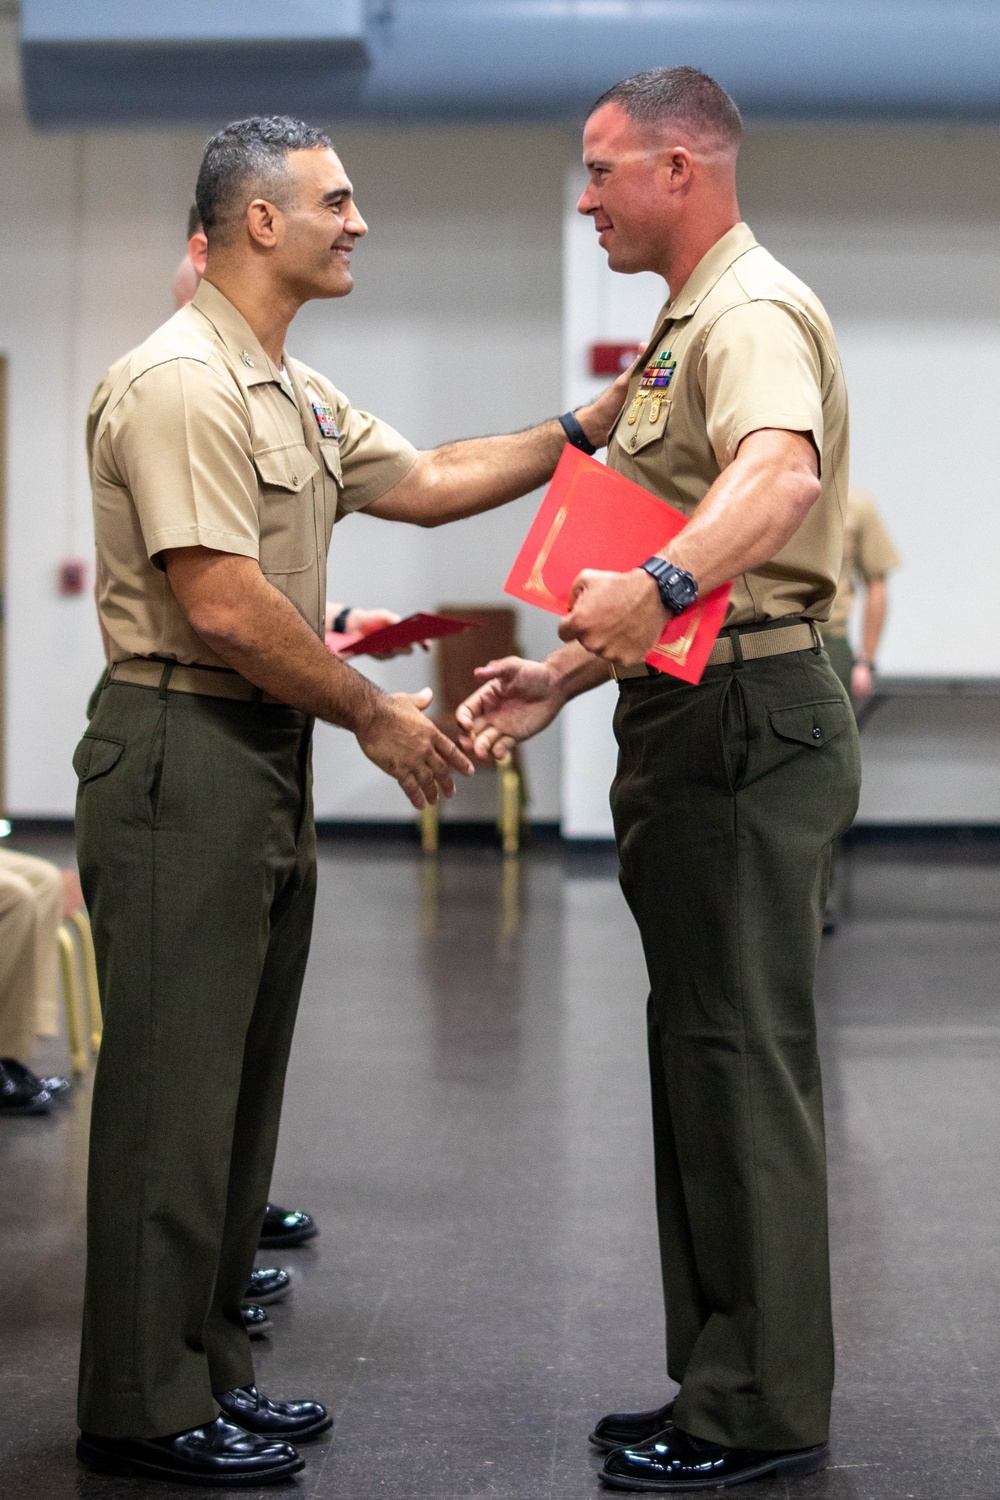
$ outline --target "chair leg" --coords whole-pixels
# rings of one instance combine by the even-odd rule
[[[426,854],[432,854],[438,852],[439,842],[439,812],[436,804],[426,803],[419,813],[422,851]]]
[[[65,1010],[67,1037],[73,1073],[79,1078],[86,1070],[88,1058],[84,1048],[76,948],[72,935],[64,924],[57,929],[57,939]]]
[[[499,803],[499,829],[502,839],[503,853],[516,854],[519,849],[521,814],[521,777],[510,755],[499,762],[498,775]]]
[[[78,932],[90,1030],[90,1043],[92,1052],[96,1055],[100,1047],[103,1028],[103,1022],[95,953],[91,925],[86,911],[81,909],[71,914],[70,919]]]

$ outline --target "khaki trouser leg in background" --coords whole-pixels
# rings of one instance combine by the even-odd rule
[[[803,652],[708,670],[697,688],[666,676],[623,681],[615,721],[621,756],[612,799],[624,891],[640,928],[650,979],[648,1018],[658,1213],[666,1309],[668,1372],[681,1386],[674,1413],[678,1426],[705,1440],[755,1449],[793,1449],[826,1441],[833,1376],[823,1111],[812,992],[831,846],[853,817],[860,783],[857,735],[851,708],[824,652]]]
[[[315,842],[309,781],[310,719],[291,709],[112,683],[104,689],[74,762],[80,778],[77,823],[81,876],[94,931],[104,1010],[104,1032],[94,1089],[88,1200],[88,1246],[79,1414],[82,1429],[107,1437],[151,1437],[177,1432],[214,1420],[213,1393],[253,1381],[251,1353],[240,1310],[259,1235],[276,1144],[285,1071],[309,944],[315,889]]]
[[[0,1054],[26,1062],[32,1057],[36,1036],[58,1035],[58,957],[56,933],[62,917],[63,897],[61,871],[48,861],[7,848],[0,848]]]

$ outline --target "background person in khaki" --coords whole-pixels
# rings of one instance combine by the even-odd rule
[[[379,419],[358,411],[325,379],[283,353],[287,328],[302,303],[351,291],[350,253],[365,230],[346,173],[324,133],[281,117],[234,123],[207,144],[196,193],[209,244],[206,275],[193,300],[133,354],[112,390],[95,434],[93,470],[99,605],[110,654],[109,678],[76,754],[80,867],[97,948],[106,1022],[93,1099],[78,1456],[97,1470],[215,1483],[276,1481],[302,1467],[293,1439],[311,1438],[331,1424],[319,1402],[273,1402],[257,1393],[241,1310],[266,1201],[294,1016],[308,951],[316,876],[308,758],[314,717],[345,727],[417,807],[453,790],[452,773],[472,771],[463,753],[424,716],[431,693],[386,695],[323,647],[326,553],[334,521],[352,511],[427,526],[483,511],[528,492],[550,477],[568,438],[561,418],[515,435],[468,441],[421,454]],[[603,443],[623,395],[615,386],[578,416],[591,441]]]
[[[829,619],[823,629],[823,637],[833,667],[854,702],[859,705],[871,696],[877,654],[886,618],[888,601],[887,576],[899,567],[900,559],[873,498],[852,486],[848,493],[842,565],[837,592]],[[863,591],[860,635],[862,649],[855,655],[849,636],[849,627],[859,584]]]
[[[832,842],[854,816],[859,777],[855,721],[815,630],[830,611],[839,572],[848,460],[847,396],[832,328],[817,298],[763,249],[740,218],[734,181],[741,122],[731,99],[706,75],[684,68],[643,73],[614,87],[596,104],[583,133],[590,182],[577,207],[593,219],[613,271],[658,271],[672,292],[630,382],[626,406],[609,442],[608,464],[692,517],[662,555],[625,574],[583,571],[559,633],[568,644],[540,664],[508,658],[480,670],[485,684],[459,711],[467,749],[498,755],[550,722],[567,698],[607,680],[611,666],[621,681],[615,723],[620,753],[612,801],[623,889],[639,926],[649,973],[648,1035],[669,1376],[681,1386],[676,1401],[644,1412],[611,1414],[597,1422],[591,1441],[610,1453],[601,1476],[611,1486],[672,1492],[816,1470],[825,1464],[833,1368],[822,1100],[812,990]],[[735,580],[727,626],[697,687],[643,665],[668,618],[729,578]]]

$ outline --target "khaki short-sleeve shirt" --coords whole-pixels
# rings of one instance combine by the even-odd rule
[[[852,486],[849,490],[845,525],[842,569],[837,593],[825,634],[845,638],[855,598],[856,585],[859,579],[866,584],[885,577],[899,567],[900,559],[873,499]]]
[[[665,306],[630,385],[628,396],[609,443],[608,464],[690,517],[723,469],[732,462],[744,437],[768,427],[811,434],[820,462],[821,495],[793,537],[774,559],[735,579],[727,624],[738,625],[798,615],[823,621],[829,614],[839,579],[848,483],[848,414],[846,388],[832,327],[822,306],[809,289],[759,246],[747,225],[740,222],[708,251],[674,299]]]
[[[344,515],[372,504],[407,474],[417,451],[388,425],[357,409],[323,377],[292,358],[277,370],[236,308],[205,280],[192,300],[120,365],[110,390],[99,387],[92,406],[92,467],[100,613],[114,662],[133,655],[166,657],[185,664],[222,665],[189,624],[170,587],[160,556],[166,549],[198,545],[255,559],[268,580],[291,600],[312,628],[322,635],[326,598],[326,559],[334,523]]]

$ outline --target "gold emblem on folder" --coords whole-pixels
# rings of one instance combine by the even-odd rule
[[[554,518],[548,534],[538,554],[525,585],[526,590],[536,594],[554,604],[558,603],[545,583],[543,576],[543,570],[553,546],[567,518],[568,506],[564,505],[559,508]]]
[[[684,665],[693,643],[704,612],[704,604],[697,604],[688,612],[687,627],[683,634],[675,640],[665,643],[659,643],[652,648],[650,656],[658,656],[679,665]]]

